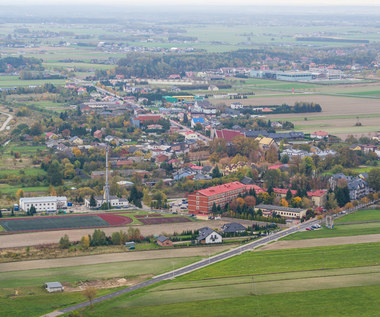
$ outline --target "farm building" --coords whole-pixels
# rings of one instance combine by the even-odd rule
[[[168,237],[164,236],[159,236],[157,239],[157,245],[165,247],[168,246],[172,246],[173,244],[173,243]]]
[[[64,289],[63,285],[59,282],[49,282],[45,283],[45,288],[49,293],[56,292],[63,292],[64,290]]]
[[[67,208],[67,198],[63,196],[62,197],[52,196],[47,196],[45,197],[28,197],[20,198],[19,202],[19,206],[21,211],[28,212],[32,206],[34,206],[37,212],[44,211],[55,211],[59,209],[66,208]]]
[[[206,227],[199,229],[199,235],[197,238],[198,243],[205,244],[211,244],[218,243],[222,243],[222,239],[223,240],[221,235],[210,228],[209,227]]]

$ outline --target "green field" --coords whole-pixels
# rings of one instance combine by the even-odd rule
[[[6,184],[0,184],[0,192],[4,194],[14,194],[20,189],[21,189],[25,192],[23,193],[38,192],[48,192],[49,188],[50,187],[45,186],[27,187],[13,186]]]
[[[163,273],[174,268],[184,266],[200,259],[197,257],[189,257],[185,258],[156,259],[147,261],[135,261],[88,265],[84,266],[75,266],[62,268],[42,269],[0,273],[0,316],[25,316],[25,317],[38,316],[63,307],[85,301],[85,298],[78,292],[70,293],[48,294],[42,289],[42,285],[46,282],[53,281],[67,282],[74,286],[81,282],[96,280],[105,280],[113,278],[131,278],[142,275],[154,275]],[[98,290],[98,297],[115,290]],[[13,295],[17,289],[19,293],[17,297]]]
[[[327,302],[322,313],[330,312],[330,316],[336,316],[332,312],[337,308],[332,305],[334,298],[341,296],[346,290],[347,302],[346,308],[347,312],[355,310],[358,303],[354,296],[360,289],[365,292],[374,289],[380,290],[380,243],[365,244],[283,250],[277,250],[245,253],[177,278],[140,291],[135,295],[123,295],[112,300],[98,304],[92,309],[85,310],[85,316],[100,316],[107,311],[112,316],[122,316],[122,314],[141,316],[164,316],[167,312],[171,316],[198,316],[206,311],[213,316],[247,316],[247,306],[253,305],[256,313],[260,307],[262,312],[256,316],[305,316],[320,316],[313,313],[297,315],[299,309],[298,300],[306,307],[313,303],[315,294],[332,294],[320,300]],[[275,298],[282,299],[278,301],[271,302]],[[230,306],[233,302],[241,304]],[[368,312],[373,313],[372,307]]]
[[[360,210],[354,213],[346,215],[342,217],[335,220],[335,224],[342,223],[352,222],[371,221],[380,221],[380,209],[371,209],[367,210]]]
[[[212,300],[204,300],[173,304],[165,304],[164,297],[159,305],[155,306],[146,306],[133,308],[117,307],[109,305],[100,306],[96,305],[94,309],[85,311],[84,316],[101,316],[105,315],[114,317],[135,316],[143,317],[160,316],[170,317],[185,316],[202,316],[206,314],[213,317],[228,316],[247,317],[245,316],[276,317],[299,317],[354,316],[372,317],[377,316],[380,306],[380,300],[378,296],[380,289],[379,285],[372,286],[331,289],[313,291],[263,295],[259,296],[247,296],[235,297]]]
[[[335,224],[333,229],[329,229],[323,228],[318,230],[306,231],[301,231],[285,237],[281,240],[299,240],[304,239],[327,238],[333,237],[354,236],[372,234],[380,234],[380,209],[374,209],[372,210],[360,210],[352,214],[341,217],[334,221]],[[340,225],[340,223],[349,223],[351,224]],[[364,222],[366,223],[359,223]]]

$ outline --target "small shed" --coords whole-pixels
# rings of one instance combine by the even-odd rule
[[[160,246],[172,246],[173,244],[173,243],[168,237],[164,236],[159,236],[157,239],[157,244]]]
[[[45,283],[45,288],[49,293],[58,292],[63,292],[64,290],[64,289],[63,285],[59,282],[49,282]]]

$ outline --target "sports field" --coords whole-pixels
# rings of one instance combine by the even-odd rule
[[[128,223],[132,222],[132,219],[124,216],[108,214],[102,214],[100,215],[78,215],[56,216],[37,217],[17,218],[9,218],[0,220],[0,225],[8,232],[18,232],[33,231],[48,230],[71,229],[80,228],[103,227],[127,224]]]

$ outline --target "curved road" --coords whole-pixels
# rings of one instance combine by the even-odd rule
[[[128,293],[164,280],[171,279],[176,277],[221,261],[240,254],[266,244],[293,233],[304,229],[314,224],[320,223],[320,220],[313,220],[270,235],[237,248],[224,252],[220,254],[203,260],[173,271],[157,276],[151,279],[127,288],[96,298],[91,302],[96,303],[124,294]],[[43,317],[52,317],[61,315],[68,312],[83,308],[90,305],[90,301],[87,301],[82,303],[44,315]]]
[[[0,130],[1,131],[5,130],[8,124],[13,118],[13,116],[7,113],[3,112],[0,111],[1,114],[8,116],[8,117],[1,127]]]

